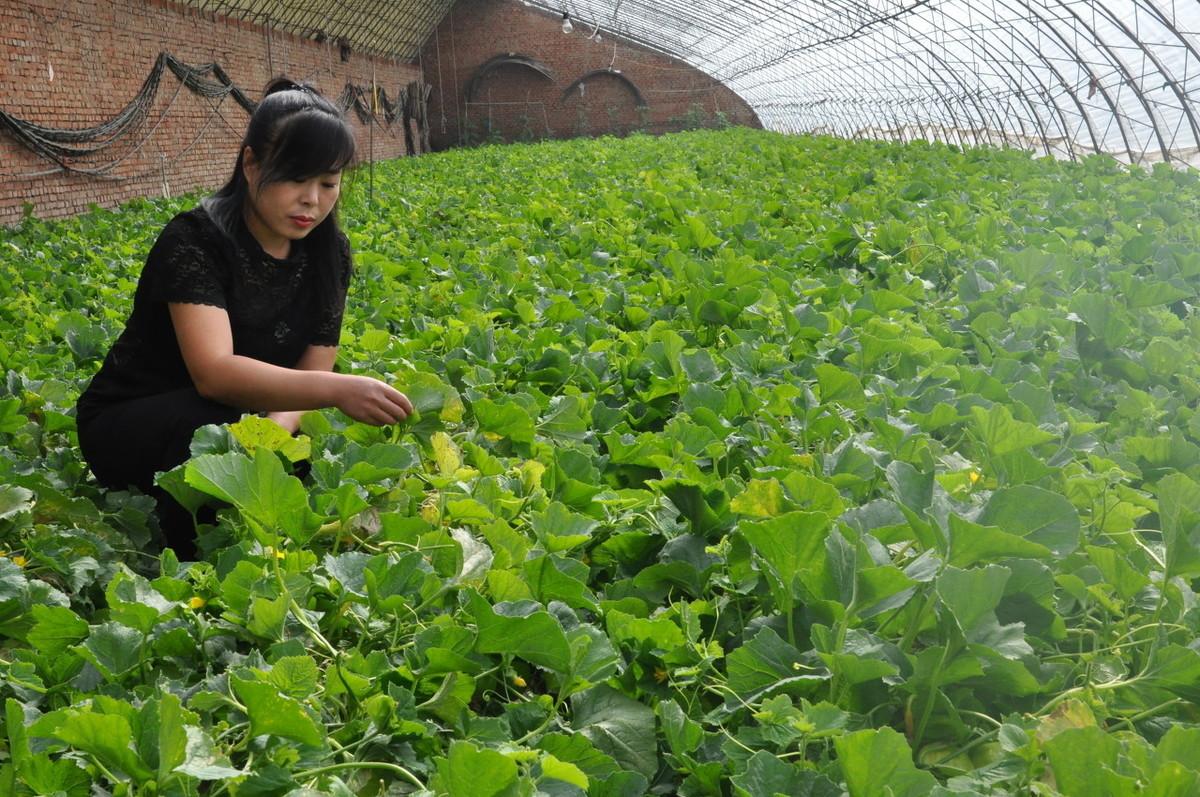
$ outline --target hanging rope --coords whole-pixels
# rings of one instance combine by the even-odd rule
[[[136,95],[113,117],[95,126],[84,128],[59,128],[35,124],[0,110],[0,129],[8,132],[12,138],[39,157],[54,164],[54,168],[26,176],[43,176],[63,172],[114,180],[122,180],[130,178],[111,175],[112,170],[136,154],[164,121],[183,88],[208,101],[214,112],[224,99],[233,98],[243,110],[251,114],[257,106],[229,77],[219,64],[213,63],[191,66],[162,51]],[[368,124],[381,114],[388,126],[403,115],[404,101],[392,101],[381,87],[373,99],[371,88],[347,83],[337,101],[344,114],[352,109],[362,124]],[[168,69],[179,81],[180,86],[171,97],[167,106],[153,122],[148,132],[142,133],[149,121],[157,100],[163,76]],[[94,165],[97,156],[120,144],[129,146],[126,152],[101,165]],[[221,119],[234,135],[240,135],[222,115]],[[207,130],[212,121],[211,115],[202,129]]]
[[[353,110],[361,123],[365,125],[378,116],[377,109],[382,110],[382,117],[389,126],[402,114],[403,102],[390,100],[382,87],[377,88],[377,98],[373,104],[371,96],[372,92],[370,87],[356,85],[348,82],[336,101],[343,113]]]
[[[248,112],[252,112],[256,105],[230,79],[221,67],[214,63],[192,67],[180,61],[168,53],[159,54],[150,73],[133,99],[112,118],[96,126],[80,129],[56,128],[34,124],[0,110],[0,128],[5,130],[18,142],[38,156],[55,164],[59,169],[75,173],[93,175],[109,171],[131,153],[100,169],[78,166],[79,160],[93,157],[109,148],[133,138],[145,125],[155,104],[164,71],[169,69],[190,92],[210,100],[232,97]],[[155,130],[166,114],[165,110],[154,124]],[[171,105],[178,95],[171,97]]]

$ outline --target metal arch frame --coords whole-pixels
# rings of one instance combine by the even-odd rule
[[[994,65],[1002,70],[1013,86],[1014,93],[1019,96],[1029,112],[1032,120],[1037,126],[1045,148],[1048,150],[1048,138],[1036,105],[1028,96],[1021,85],[1020,81],[1014,81],[1013,76],[1009,73],[1002,60],[995,60]],[[1009,114],[1016,119],[1021,129],[1023,136],[1028,137],[1022,116],[1018,114]],[[919,41],[912,30],[910,25],[906,25],[906,31],[911,41]],[[996,122],[998,131],[1003,131],[1005,126],[997,115]],[[957,77],[959,73],[947,65],[947,69]],[[964,90],[969,94],[971,90],[959,80]],[[922,41],[921,46],[928,51],[933,52]],[[899,25],[892,25],[891,30],[897,29]],[[939,57],[939,63],[946,63]],[[1040,82],[1035,80],[1036,83],[1040,86]]]
[[[1053,0],[1087,30],[1097,47],[1105,52],[1118,70],[1124,77],[1126,82],[1145,110],[1155,136],[1158,140],[1164,160],[1170,161],[1170,155],[1158,123],[1152,110],[1130,72],[1124,63],[1112,50],[1108,43],[1100,39],[1095,30],[1084,20],[1063,0]],[[1119,124],[1124,115],[1118,114],[1117,119]],[[1094,9],[1096,5],[1095,0],[1091,0],[1090,4]],[[1130,149],[1131,162],[1136,159]]]
[[[1098,37],[1098,28],[1082,17],[1084,9],[1075,9],[1064,1],[1032,3],[1019,1],[1020,5],[1002,4],[1017,15],[1011,22],[992,10],[993,30],[1003,30],[1024,45],[1033,58],[1029,63],[997,55],[998,46],[973,22],[967,25],[952,7],[940,6],[937,11],[960,26],[956,39],[983,57],[994,77],[1024,75],[1024,79],[1012,82],[1011,91],[1026,113],[1013,113],[1014,105],[1003,111],[1005,100],[993,93],[987,95],[946,91],[950,87],[963,86],[961,78],[949,77],[962,71],[935,68],[938,81],[930,81],[929,90],[940,97],[942,114],[986,120],[1001,114],[1009,119],[997,129],[1001,134],[1013,124],[1027,121],[1039,127],[1043,146],[1050,150],[1047,124],[1053,119],[1063,135],[1054,139],[1054,150],[1074,156],[1088,150],[1087,139],[1079,140],[1085,130],[1093,152],[1111,152],[1101,141],[1096,122],[1100,107],[1084,102],[1076,81],[1069,80],[1057,61],[1072,58],[1101,94],[1101,101],[1113,117],[1127,156],[1133,161],[1145,156],[1146,131],[1137,131],[1138,144],[1135,150],[1133,124],[1150,126],[1164,158],[1172,159],[1171,148],[1178,146],[1179,128],[1167,129],[1164,113],[1183,113],[1191,133],[1200,146],[1200,118],[1187,100],[1191,93],[1166,63],[1155,46],[1136,37],[1122,19],[1115,16],[1111,9],[1096,2],[1089,4],[1114,31],[1119,31],[1142,53],[1155,72],[1145,68],[1137,73],[1116,48],[1120,42]],[[703,18],[675,1],[664,11],[661,3],[643,14],[641,22],[612,25],[624,37],[690,62],[710,60],[713,54],[701,52],[699,46],[706,37],[721,39],[733,22],[761,20],[761,15],[738,14],[736,6],[727,5],[714,16]],[[1155,21],[1156,25],[1191,56],[1200,60],[1198,49],[1152,0],[1135,0],[1135,8]],[[1129,116],[1128,101],[1118,101],[1095,71],[1100,63],[1124,79],[1145,114],[1145,121]],[[1157,72],[1179,104],[1149,99],[1139,84]],[[753,97],[754,89],[730,85],[760,107],[769,108],[775,124],[795,125],[786,121],[785,105]],[[1064,25],[1086,32],[1096,55],[1085,61],[1070,40],[1070,32]],[[1064,57],[1048,56],[1032,40],[1025,20],[1035,25],[1038,32],[1061,49]],[[794,19],[809,19],[813,15],[761,2],[744,4],[759,12],[765,10]],[[850,115],[872,120],[872,124],[884,125],[881,105],[856,104]],[[852,23],[854,32],[890,19],[862,14],[873,9],[859,5]],[[667,31],[675,33],[676,42],[665,42],[661,35],[651,39],[646,20],[659,20]],[[753,70],[774,75],[757,86],[796,78],[760,65]],[[920,35],[893,21],[891,28],[907,36],[914,44],[920,44]],[[879,69],[863,64],[861,68],[877,75],[897,75],[898,68]],[[596,17],[604,19],[606,14],[593,3],[586,4]],[[914,4],[886,16],[891,18],[920,6]],[[935,119],[942,115],[930,108],[923,114]],[[986,5],[978,10],[984,20],[989,18]],[[839,114],[829,122],[844,123],[845,115]],[[822,81],[821,89],[834,94],[830,85]],[[771,37],[776,42],[794,31]],[[700,67],[717,74],[710,63]],[[637,15],[637,11],[626,6],[626,13]],[[859,43],[865,53],[871,46]],[[947,131],[942,136],[961,135]],[[814,109],[806,108],[805,117]],[[1029,130],[1022,133],[1028,139]]]
[[[1045,67],[1053,73],[1065,93],[1070,97],[1086,127],[1091,138],[1094,152],[1103,151],[1090,114],[1079,99],[1077,94],[1065,77],[1054,64],[1052,60],[1041,53],[1041,48],[1036,46],[1024,33],[1014,30],[1009,25],[1011,34],[1018,36],[1029,50],[1037,55]],[[1065,53],[1071,54],[1080,66],[1087,66],[1077,51],[1070,47],[1069,43],[1056,26],[1046,24],[1048,28],[1059,42]],[[1105,90],[1101,92],[1115,117],[1120,112]],[[1064,129],[1064,134],[1074,157],[1074,142],[1069,131]],[[1026,9],[1032,12],[1025,0],[1017,0]],[[1013,8],[1006,0],[997,0],[1008,8]],[[1087,71],[1090,77],[1095,78],[1089,65]],[[1123,135],[1127,145],[1127,150],[1132,158],[1132,151]]]
[[[372,14],[353,14],[343,5],[332,0],[308,0],[302,3],[273,0],[177,0],[204,13],[214,13],[306,38],[324,34],[329,40],[346,40],[355,48],[370,54],[410,61],[417,57],[422,46],[453,5],[454,0],[378,2]]]
[[[515,53],[506,53],[491,57],[477,68],[465,85],[464,90],[465,101],[469,103],[474,101],[474,94],[483,80],[496,70],[505,66],[516,66],[529,70],[553,83],[556,79],[551,69],[543,63],[531,57]]]
[[[763,0],[702,4],[689,0],[576,0],[566,4],[581,20],[592,16],[617,37],[679,59],[713,75],[758,108],[769,109],[774,125],[797,126],[798,119],[788,119],[787,103],[775,101],[770,88],[793,80],[829,97],[828,105],[792,105],[810,126],[822,116],[843,135],[862,137],[864,124],[883,129],[894,122],[898,136],[929,135],[923,125],[935,124],[937,137],[967,146],[996,141],[986,128],[994,124],[1001,135],[1018,127],[1026,145],[1074,158],[1087,151],[1112,152],[1133,162],[1157,153],[1170,162],[1190,138],[1200,148],[1200,108],[1194,107],[1191,70],[1174,63],[1178,51],[1186,63],[1200,62],[1200,41],[1193,31],[1186,36],[1159,0],[1132,0],[1132,18],[1099,0],[982,0],[961,11],[946,0],[901,0],[884,8],[862,0],[810,0],[804,3]],[[347,5],[327,0],[178,0],[189,7],[263,25],[292,35],[347,40],[358,51],[395,58],[414,58],[453,5],[453,0],[364,0]],[[790,58],[796,50],[818,50],[836,46],[857,69],[840,79],[810,58],[799,67]],[[538,0],[529,4],[554,13],[563,10],[561,0]],[[1101,93],[1097,101],[1083,100],[1084,78]],[[1008,54],[996,34],[1012,38],[1013,52]],[[905,92],[906,78],[916,77],[920,86]],[[1154,33],[1140,39],[1141,18]],[[1125,98],[1115,84],[1126,83],[1133,99]],[[1109,143],[1119,133],[1124,155]],[[898,124],[898,115],[911,119],[913,127]],[[762,42],[743,32],[767,33]],[[980,79],[971,78],[973,64],[980,66]],[[858,93],[857,102],[837,96]]]
[[[1030,69],[1033,83],[1039,87],[1041,94],[1040,103],[1034,104],[1025,94],[1019,83],[1014,84],[1013,89],[1020,94],[1032,117],[1038,124],[1044,147],[1049,154],[1048,138],[1041,123],[1041,117],[1036,110],[1037,106],[1052,108],[1059,117],[1059,123],[1069,147],[1073,146],[1072,133],[1061,108],[1054,102],[1047,85]],[[1094,129],[1091,116],[1082,106],[1077,96],[1056,68],[1027,37],[1023,32],[1009,25],[1009,33],[1019,39],[1038,60],[1059,79],[1060,84],[1072,99],[1096,145],[1096,151],[1101,151]],[[1030,16],[1035,17],[1060,40],[1066,52],[1073,53],[1080,62],[1078,55],[1062,37],[1057,27],[1024,1],[1020,4]],[[979,42],[983,48],[992,49],[988,40],[954,17],[962,29],[970,33],[972,40]],[[993,56],[986,59],[995,67],[1000,69],[1011,78],[1011,73],[1003,66],[1008,61]],[[1121,112],[1105,91],[1105,98],[1115,116],[1123,122]],[[1128,133],[1122,125],[1121,131],[1131,158],[1135,158],[1132,147],[1128,143]],[[1013,116],[1022,126],[1022,136],[1028,138],[1028,132],[1023,129],[1023,121],[1020,115]],[[947,16],[944,7],[937,9]],[[1012,6],[1005,3],[1005,7],[1015,10]],[[1003,131],[1005,126],[1001,125],[998,130]]]
[[[962,132],[967,132],[974,136],[976,145],[980,144],[978,136],[973,127],[964,128],[954,113],[954,104],[942,90],[941,86],[951,87],[956,81],[963,94],[959,96],[949,95],[962,104],[964,115],[970,119],[972,115],[961,97],[966,97],[975,107],[975,115],[981,123],[986,123],[987,116],[961,78],[958,71],[949,66],[935,51],[911,34],[908,39],[919,45],[931,59],[936,60],[941,68],[936,70],[940,83],[929,81],[930,88],[935,93],[950,116],[950,129],[955,130],[960,146],[967,147]],[[855,44],[876,54],[887,56],[882,59],[890,62],[893,56],[906,60],[914,54],[900,45],[899,41],[893,40],[894,50],[887,50],[875,42],[871,35],[854,39]],[[883,73],[874,63],[861,62],[858,64],[877,74]],[[769,10],[760,2],[748,2],[747,4],[764,11]],[[953,81],[946,79],[942,73],[942,69],[953,77]],[[895,71],[886,76],[891,80],[895,81]],[[897,26],[890,26],[890,30],[895,31]],[[878,124],[878,115],[874,121]],[[999,121],[998,114],[994,118]]]
[[[846,137],[861,138],[864,123],[881,125],[884,110],[890,107],[894,108],[895,102],[890,106],[875,101],[871,102],[862,101],[851,103],[839,102],[833,98],[843,87],[828,83],[822,80],[819,87],[829,95],[819,100],[808,104],[810,108],[825,102],[833,102],[833,108],[840,112],[842,122],[847,125]],[[932,96],[926,97],[909,97],[906,102],[911,105],[919,101],[925,109],[936,108],[949,114],[949,118],[943,118],[938,122],[947,129],[954,130],[961,146],[966,147],[964,132],[972,132],[970,128],[964,129],[953,111],[954,104],[938,85],[931,81],[926,83],[923,92]],[[860,122],[853,122],[846,108],[847,104],[859,108],[871,108],[875,111]],[[865,61],[862,65],[876,74],[883,74],[875,64]],[[910,54],[899,50],[888,54],[898,59],[906,59]],[[963,96],[970,97],[969,92],[964,91],[962,95],[954,96],[955,100],[961,102]],[[872,44],[871,49],[881,52],[879,48]],[[813,80],[813,73],[808,73],[807,78]],[[894,80],[894,75],[889,74],[887,77]],[[903,130],[902,126],[895,124],[899,130]],[[984,119],[980,109],[980,121]],[[926,113],[930,116],[936,116],[936,113]],[[943,85],[950,86],[947,80]]]
[[[1151,62],[1178,99],[1182,110],[1188,120],[1195,141],[1200,145],[1200,124],[1193,112],[1191,106],[1174,77],[1158,58],[1107,6],[1100,4],[1101,12],[1131,40],[1136,44]],[[1195,51],[1190,48],[1185,40],[1164,17],[1159,16],[1159,21],[1195,55]],[[1169,161],[1169,149],[1162,138],[1160,125],[1156,122],[1154,126],[1159,132],[1160,143],[1163,147],[1164,157]],[[1135,8],[1139,6],[1138,0],[1135,0]],[[1156,7],[1152,12],[1157,15]],[[1155,122],[1152,115],[1150,121]],[[1063,0],[1057,0],[1061,5]]]
[[[618,70],[610,68],[604,68],[591,71],[583,75],[570,84],[562,93],[560,99],[560,104],[564,103],[578,86],[591,79],[599,77],[606,77],[614,79],[624,86],[636,101],[636,107],[640,109],[649,107],[641,91],[633,81]]]
[[[1046,134],[1043,120],[1037,109],[1039,107],[1045,107],[1046,103],[1034,103],[1025,93],[1018,83],[1017,92],[1020,96],[1029,114],[1031,122],[1036,124],[1038,128],[1038,132],[1042,139],[1045,147],[1049,152],[1048,140],[1049,136]],[[929,55],[939,61],[943,67],[951,74],[956,76],[956,81],[947,80],[944,76],[940,77],[941,81],[940,85],[949,86],[956,82],[962,85],[961,79],[957,78],[958,72],[950,68],[927,47],[926,49]],[[939,85],[931,83],[931,89],[938,94],[942,101],[944,107],[950,105],[945,94],[941,90]],[[774,7],[769,7],[764,3],[749,3],[757,9],[764,12],[781,10]],[[1062,117],[1061,110],[1059,110],[1060,121],[1065,137],[1069,136],[1069,129]],[[1024,131],[1024,121],[1022,115],[1015,115],[1019,123],[1022,127],[1022,133],[1027,139],[1029,136],[1028,131]],[[1045,92],[1045,86],[1034,74],[1034,79],[1032,82],[1036,84]],[[987,117],[977,108],[980,121],[985,121]],[[908,31],[910,40],[916,42],[920,41]],[[859,29],[872,24],[869,20],[860,25]],[[971,96],[969,89],[963,86],[964,92],[967,96]],[[904,55],[908,54],[903,50],[899,50],[896,55]],[[856,37],[855,41],[862,45],[862,37]],[[1004,125],[998,123],[998,129],[1003,131]],[[770,67],[756,67],[756,70],[764,70]],[[926,115],[936,117],[936,114],[927,112]],[[780,81],[790,79],[790,77],[784,77],[779,79]],[[962,126],[955,124],[948,127]],[[1034,53],[1037,49],[1031,48]],[[728,82],[728,76],[724,77]],[[952,119],[956,117],[951,114]],[[996,115],[995,110],[992,114]],[[971,116],[970,112],[966,115]],[[896,25],[891,27],[895,29]],[[720,76],[719,72],[715,73]]]
[[[921,46],[931,58],[936,59],[947,72],[953,76],[966,96],[971,97],[974,105],[974,95],[971,90],[961,79],[959,70],[954,69],[939,56],[910,29],[903,30],[909,40]],[[1037,104],[1030,100],[1018,82],[1014,88],[1015,93],[1020,97],[1029,113],[1032,121],[1036,123],[1044,145],[1048,150],[1048,138],[1040,116],[1037,112]],[[993,117],[999,132],[1006,128],[999,117],[998,104],[988,104],[993,110]],[[1021,115],[1009,114],[1016,118],[1022,129],[1022,136],[1029,137],[1028,133],[1024,128],[1024,121]],[[866,36],[852,40],[857,45],[864,45]],[[981,111],[979,117],[980,123],[986,123],[986,118]],[[949,86],[951,82],[942,77],[943,84]],[[890,28],[893,32],[899,29],[899,25],[894,25]],[[1006,75],[1012,82],[1012,76],[1004,69]],[[997,65],[1002,67],[1003,61],[996,61]],[[1035,75],[1034,82],[1041,86]],[[977,146],[980,139],[976,136]],[[862,66],[857,61],[855,66]],[[939,91],[939,96],[945,99]]]
[[[1065,78],[1051,60],[1043,55],[1040,49],[1021,32],[1014,30],[1010,27],[1010,34],[1017,36],[1028,50],[1035,55],[1050,72],[1074,103],[1092,139],[1094,150],[1100,150],[1099,142],[1092,125],[1090,116]],[[1071,129],[1066,120],[1066,115],[1050,93],[1049,86],[1041,81],[1032,68],[1020,61],[1042,92],[1045,105],[1055,110],[1059,118],[1059,126],[1063,133],[1071,159],[1076,160],[1075,143]],[[963,30],[968,32],[972,41],[977,42],[985,49],[992,49],[991,44],[985,36],[977,33],[959,17],[949,15],[943,5],[938,11],[951,19]],[[993,56],[990,62],[998,66],[1008,75],[1008,71],[1003,60]],[[1043,138],[1043,146],[1050,155],[1049,142]],[[1008,8],[1012,7],[1004,0],[997,0]],[[1023,0],[1018,0],[1024,6]]]
[[[1090,80],[1094,82],[1117,122],[1127,153],[1131,160],[1135,157],[1124,122],[1123,114],[1087,61],[1081,57],[1079,51],[1072,47],[1058,26],[1052,24],[1030,7],[1026,0],[1015,0],[1029,13],[1036,16],[1038,20],[1059,42],[1064,52],[1072,56],[1079,66],[1085,68]],[[1064,77],[1060,78],[1063,88],[1073,100],[1086,124],[1093,141],[1094,152],[1104,152],[1093,125],[1092,117]],[[1041,55],[1041,51],[1023,34],[1010,27],[1010,33],[1019,36],[1028,48],[1038,54],[1045,66],[1059,75],[1057,68],[1050,59]],[[996,0],[1008,8],[1014,8],[1005,0]]]
[[[936,52],[910,35],[910,40],[919,43],[929,57],[933,59],[955,79],[963,93],[971,102],[981,123],[985,122],[987,117],[973,97],[957,71],[952,69]],[[938,85],[930,81],[930,85],[943,103],[950,117],[960,145],[965,148],[966,144],[962,134],[963,128],[954,113],[952,103],[948,102]],[[885,49],[877,44],[871,36],[855,39],[855,43],[878,54],[886,53]],[[906,59],[911,53],[900,46],[899,42],[893,39],[893,43],[896,47],[894,53]],[[766,9],[761,2],[748,2],[748,4],[765,11]],[[949,87],[952,83],[941,76],[941,70],[937,70],[942,84]],[[966,129],[975,137],[976,146],[979,146],[979,139],[972,126]],[[963,112],[970,119],[971,113],[963,102]],[[880,72],[873,63],[867,67],[873,72]],[[889,29],[894,33],[897,26],[890,26]]]
[[[987,59],[994,67],[1000,69],[1008,78],[1013,89],[1021,98],[1028,110],[1032,121],[1038,128],[1038,135],[1042,138],[1043,149],[1050,155],[1050,140],[1040,113],[1036,108],[1041,107],[1049,109],[1058,117],[1058,126],[1062,130],[1064,140],[1071,141],[1071,131],[1061,107],[1050,99],[1051,95],[1048,87],[1034,71],[1022,62],[1022,66],[1031,78],[1030,82],[1038,88],[1041,102],[1034,103],[1025,92],[1020,81],[1016,81],[1005,65],[1010,62],[994,56]],[[979,43],[984,49],[992,49],[990,42],[984,37],[979,35],[957,17],[951,17],[942,6],[932,10],[952,19],[965,31],[970,35],[970,39]],[[1057,76],[1057,71],[1028,39],[1018,31],[1011,30],[1041,62]],[[1029,138],[1020,115],[1014,115],[1021,127],[1023,137]],[[803,49],[821,46],[822,42],[806,44]],[[907,32],[911,40],[916,40],[910,28]],[[998,132],[1002,132],[1006,127],[1002,124],[997,125]],[[1065,90],[1070,91],[1065,81],[1060,79]],[[892,30],[898,29],[900,25],[891,25]],[[1081,107],[1080,113],[1087,118]]]

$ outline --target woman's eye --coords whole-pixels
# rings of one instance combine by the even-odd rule
[[[334,189],[339,187],[339,183],[332,183],[328,182],[322,184],[325,188],[330,189]]]

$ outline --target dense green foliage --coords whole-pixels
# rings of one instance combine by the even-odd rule
[[[141,260],[163,222],[188,202],[150,203],[0,233],[0,542],[0,698],[6,699],[2,794],[341,795],[839,795],[1200,793],[1200,612],[1193,589],[1200,574],[1200,189],[1196,174],[1031,160],[1026,154],[848,142],[730,131],[463,151],[380,166],[371,208],[361,173],[343,212],[358,258],[339,367],[385,376],[412,396],[421,416],[398,429],[361,427],[332,411],[308,414],[297,439],[258,418],[198,432],[191,462],[162,478],[185,503],[222,506],[196,565],[148,555],[148,499],[97,490],[77,458],[69,407],[126,315]]]

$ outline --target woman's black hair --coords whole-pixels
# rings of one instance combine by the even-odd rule
[[[308,179],[317,175],[340,172],[353,162],[355,153],[354,134],[338,107],[307,85],[282,78],[271,81],[251,117],[229,182],[201,203],[209,217],[230,241],[236,239],[250,189],[244,171],[244,154],[247,146],[252,151],[260,169],[259,188],[277,182]],[[335,209],[306,236],[306,244],[321,270],[325,296],[336,296],[341,258],[341,234]]]

